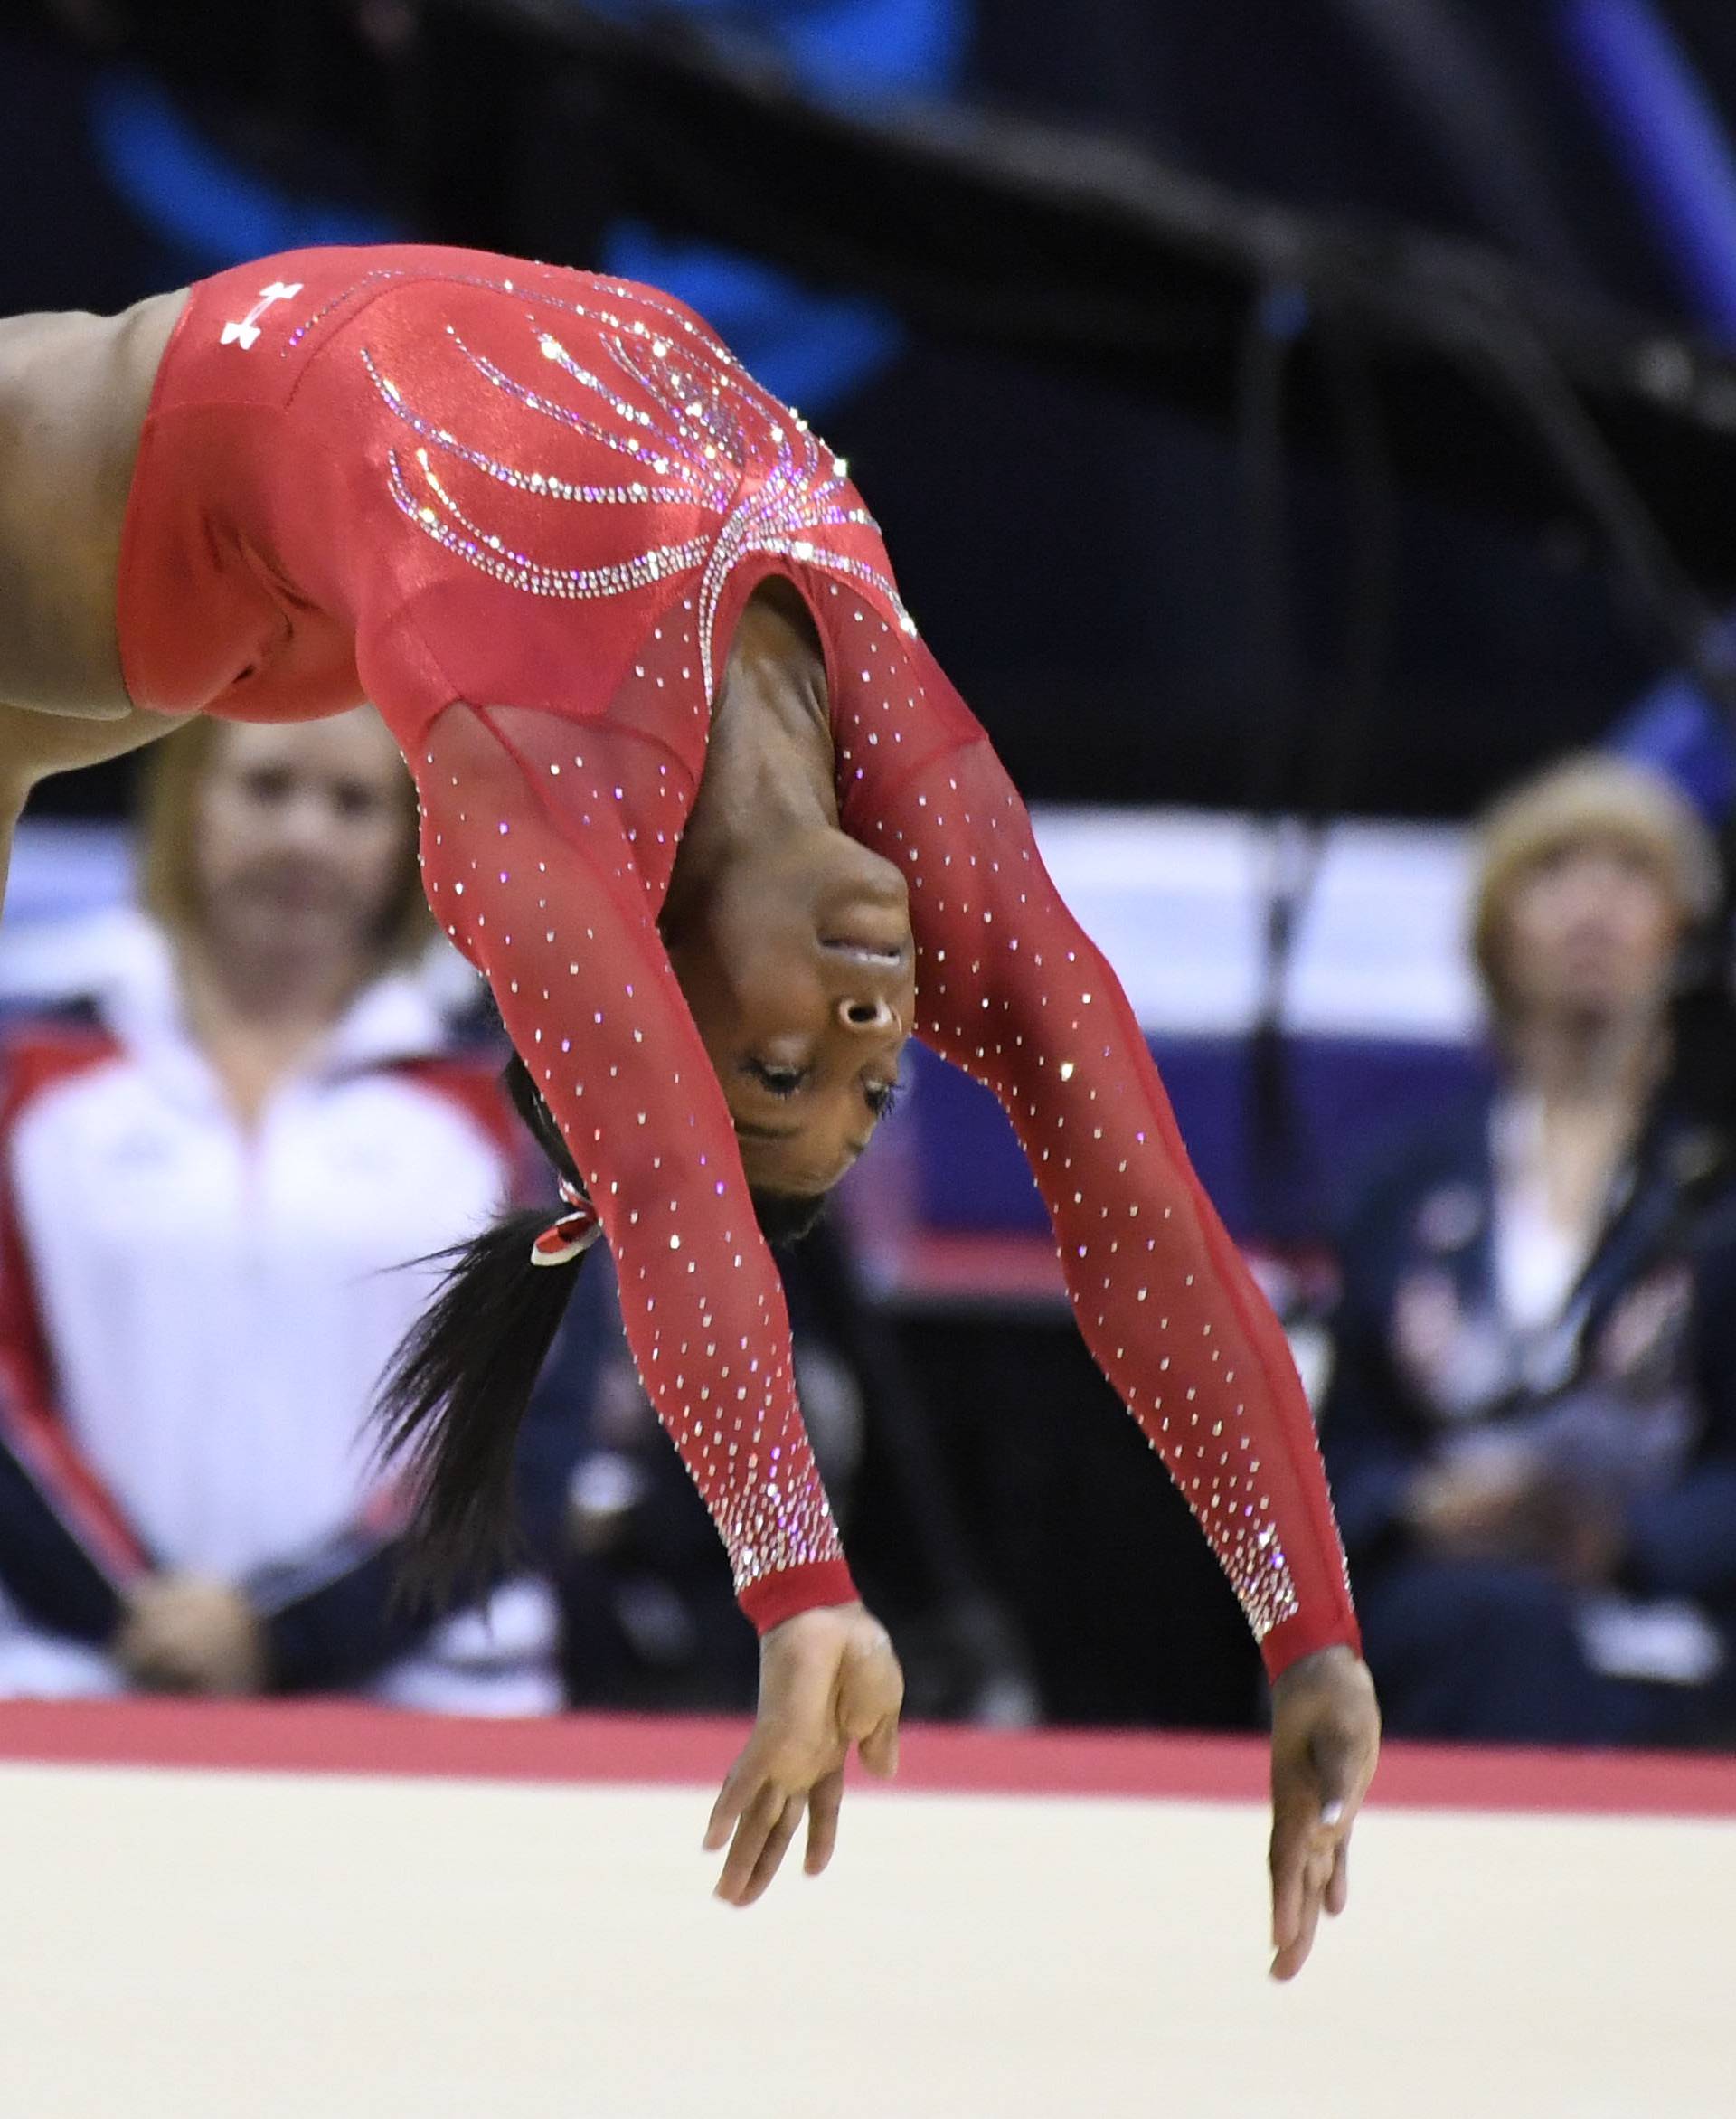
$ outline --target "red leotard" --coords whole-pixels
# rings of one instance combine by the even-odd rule
[[[824,648],[844,827],[904,870],[918,948],[918,1034],[994,1090],[1013,1118],[1055,1225],[1074,1310],[1089,1344],[1194,1508],[1276,1673],[1302,1653],[1358,1638],[1310,1418],[1281,1334],[1191,1172],[1140,1030],[1111,971],[1061,903],[1035,852],[1024,804],[902,610],[878,533],[838,459],[751,380],[692,312],[647,289],[476,252],[409,248],[291,253],[195,287],[160,367],[128,511],[118,610],[127,685],[140,706],[241,717],[304,718],[373,698],[404,749],[422,796],[424,875],[440,921],[486,976],[583,1175],[616,1258],[629,1340],[647,1390],[720,1526],[744,1607],[760,1626],[854,1594],[797,1407],[781,1283],[756,1226],[727,1107],[662,947],[656,921],[704,762],[712,691],[745,598],[772,572],[803,594]]]

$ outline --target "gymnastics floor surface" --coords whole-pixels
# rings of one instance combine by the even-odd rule
[[[908,1732],[899,1790],[853,1789],[834,1870],[817,1882],[790,1872],[746,1915],[713,1903],[700,1832],[740,1731],[726,1724],[575,1718],[545,1725],[452,1724],[355,1707],[0,1706],[0,1883],[10,1941],[0,1993],[0,2114],[8,2119],[973,2119],[1281,2116],[1288,2119],[1728,2119],[1736,2110],[1736,1763],[1392,1748],[1354,1844],[1352,1906],[1289,1989],[1266,1981],[1261,1746],[1238,1740]]]

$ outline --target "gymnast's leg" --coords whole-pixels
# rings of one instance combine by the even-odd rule
[[[140,712],[126,696],[116,623],[116,583],[123,523],[146,407],[163,351],[186,297],[179,293],[150,299],[113,318],[73,314],[0,318],[0,887],[14,827],[33,787],[46,776],[120,756],[175,725],[168,717]]]

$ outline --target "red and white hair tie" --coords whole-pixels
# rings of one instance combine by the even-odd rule
[[[534,1239],[531,1253],[532,1263],[541,1266],[558,1266],[570,1263],[584,1253],[602,1234],[600,1222],[590,1199],[563,1178],[559,1182],[560,1195],[572,1210],[555,1221]]]

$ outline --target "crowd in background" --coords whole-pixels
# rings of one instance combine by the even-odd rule
[[[137,842],[140,899],[79,993],[8,1024],[0,1074],[0,1693],[352,1691],[399,1705],[506,1714],[582,1706],[737,1708],[751,1700],[757,1658],[712,1531],[633,1373],[604,1273],[585,1282],[541,1384],[522,1448],[519,1557],[457,1611],[419,1603],[402,1585],[404,1494],[379,1459],[369,1413],[381,1368],[429,1293],[439,1252],[545,1181],[497,1084],[500,1039],[435,941],[418,891],[410,783],[381,724],[367,709],[301,728],[194,725],[156,751]],[[1484,826],[1465,928],[1489,1006],[1490,1074],[1461,1109],[1425,1111],[1348,1194],[1318,1413],[1373,1664],[1394,1734],[1472,1740],[1671,1744],[1736,1742],[1736,1135],[1679,1063],[1677,996],[1716,932],[1718,856],[1694,809],[1656,774],[1616,759],[1580,756],[1509,794]],[[1003,1378],[986,1348],[949,1369],[905,1323],[910,1361],[889,1370],[843,1222],[788,1266],[801,1398],[866,1581],[909,1641],[916,1698],[929,1712],[1253,1724],[1258,1677],[1195,1534],[1149,1462],[1109,1454],[1126,1436],[1055,1369],[1083,1419],[1001,1444],[1014,1468],[989,1488],[945,1445],[946,1398],[993,1399]],[[1067,1601],[1086,1574],[1104,1581],[1120,1626]],[[1064,1644],[1084,1632],[1110,1677],[1095,1695]],[[1036,1518],[1022,1460],[1052,1492]]]

